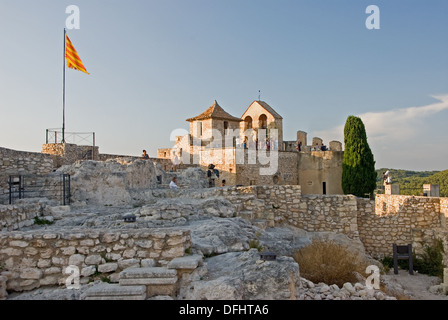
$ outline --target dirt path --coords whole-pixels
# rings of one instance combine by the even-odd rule
[[[399,272],[396,276],[391,269],[388,274],[383,276],[389,280],[397,283],[401,285],[404,290],[407,297],[412,300],[448,300],[448,295],[438,294],[433,293],[428,290],[432,286],[440,284],[441,280],[437,277],[416,273],[414,275],[410,275],[407,270],[399,270]]]

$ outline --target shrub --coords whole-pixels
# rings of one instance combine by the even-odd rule
[[[444,267],[443,262],[443,255],[444,251],[443,244],[442,240],[438,239],[433,242],[432,245],[425,245],[423,249],[423,253],[414,257],[414,270],[418,270],[419,273],[426,274],[432,276],[437,276],[443,279],[443,271]]]
[[[35,216],[34,219],[34,223],[37,225],[51,225],[54,223],[51,221],[49,221],[45,219],[41,219],[37,216]]]
[[[260,244],[259,240],[251,240],[249,243],[249,247],[252,248],[256,248],[260,253],[263,249],[263,248]]]
[[[295,261],[299,263],[301,276],[315,283],[323,282],[329,285],[335,284],[341,287],[344,283],[349,282],[353,283],[357,282],[355,271],[365,276],[365,270],[369,264],[358,254],[350,250],[347,246],[343,246],[332,241],[315,240],[309,245],[294,252],[293,256]]]
[[[439,239],[434,241],[431,245],[426,244],[423,249],[423,253],[418,255],[413,251],[412,255],[413,263],[413,269],[417,271],[422,274],[426,274],[432,276],[437,276],[443,279],[443,271],[444,267],[443,262],[443,255],[444,251],[443,244],[442,240]],[[387,271],[394,266],[393,256],[385,256],[381,261],[383,265]],[[409,269],[409,261],[406,259],[399,259],[398,262],[398,266],[400,269],[407,270]]]

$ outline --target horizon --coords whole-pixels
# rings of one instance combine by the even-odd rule
[[[185,119],[202,114],[216,99],[221,107],[233,116],[240,117],[251,103],[259,97],[283,117],[283,137],[285,141],[295,140],[297,130],[308,132],[308,145],[313,136],[322,138],[326,144],[334,139],[343,143],[343,127],[348,116],[359,116],[365,125],[376,168],[416,171],[447,171],[448,108],[448,45],[446,41],[448,2],[441,0],[412,0],[402,4],[383,0],[369,1],[348,0],[343,3],[325,0],[243,1],[196,0],[180,1],[108,1],[102,0],[69,2],[0,0],[0,38],[3,44],[0,54],[0,105],[2,109],[2,124],[0,128],[0,147],[38,153],[45,142],[45,129],[62,127],[63,29],[69,16],[65,10],[71,5],[79,6],[80,28],[66,31],[89,74],[66,68],[66,132],[95,132],[100,153],[133,155],[138,157],[145,148],[151,157],[157,157],[157,149],[173,147],[170,135],[177,130],[190,130]],[[366,8],[373,4],[380,9],[380,29],[371,30],[366,27]]]

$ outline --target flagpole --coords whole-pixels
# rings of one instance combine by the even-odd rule
[[[66,30],[64,27],[64,43],[63,62],[63,116],[62,135],[62,143],[65,143],[65,77],[66,79],[65,71],[66,69],[65,64],[66,56],[65,58],[66,50]]]

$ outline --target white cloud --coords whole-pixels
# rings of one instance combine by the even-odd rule
[[[436,167],[447,166],[435,159],[445,157],[442,150],[437,151],[438,147],[428,142],[428,138],[423,134],[431,130],[431,118],[448,109],[448,95],[431,96],[438,102],[423,106],[396,109],[380,112],[368,112],[357,116],[361,118],[366,128],[369,143],[379,166],[392,167],[391,161],[396,167],[400,164],[402,169],[404,166],[412,167],[417,165],[413,163],[413,158],[420,159],[419,163],[423,163],[422,158],[426,153],[416,155],[416,150],[426,150],[420,148],[425,145],[427,149],[431,150],[432,156],[431,161]],[[328,130],[315,132],[314,136],[318,136],[324,139],[324,141],[337,140],[343,142],[343,138],[344,123]],[[437,152],[442,153],[437,156]],[[448,135],[444,140],[448,139]]]
[[[440,112],[444,110],[448,110],[448,95],[441,96],[432,96],[440,102],[424,106],[395,109],[382,112],[370,112],[359,115],[365,125],[369,140],[369,142],[383,142],[390,139],[392,136],[395,143],[400,143],[408,140],[414,137],[418,134],[418,130],[416,130],[425,118]]]

